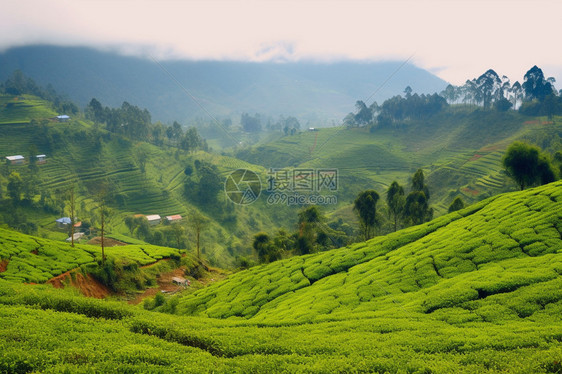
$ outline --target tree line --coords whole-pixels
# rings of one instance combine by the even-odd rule
[[[253,242],[253,248],[257,257],[260,262],[271,262],[289,255],[302,255],[341,247],[358,240],[362,241],[371,239],[377,232],[381,233],[383,224],[390,221],[394,231],[402,227],[419,224],[429,221],[433,218],[433,209],[429,205],[430,194],[429,189],[425,182],[423,171],[419,168],[413,176],[410,191],[406,196],[404,187],[395,181],[391,184],[386,192],[386,209],[379,209],[380,197],[379,193],[372,189],[361,192],[354,201],[353,208],[358,217],[359,227],[356,229],[341,220],[328,222],[319,207],[314,205],[302,207],[297,216],[296,230],[291,233],[281,229],[271,235],[265,232],[260,232],[254,235]],[[457,210],[461,208],[458,201],[453,209]],[[359,232],[357,238],[354,232]]]
[[[170,126],[165,125],[160,122],[152,123],[150,112],[146,109],[142,109],[125,101],[119,108],[104,107],[96,98],[92,98],[85,110],[86,119],[87,118],[98,124],[104,124],[106,129],[113,133],[120,134],[134,140],[145,141],[160,146],[165,143],[190,152],[200,149],[208,150],[208,146],[206,140],[201,137],[195,127],[189,127],[185,132],[183,126],[176,121]]]
[[[506,111],[510,109],[518,109],[520,113],[527,115],[545,115],[550,116],[562,113],[562,102],[561,93],[557,91],[554,85],[555,81],[553,77],[546,78],[542,70],[535,65],[526,72],[523,78],[523,83],[516,81],[512,84],[509,78],[504,75],[500,77],[494,70],[490,69],[477,78],[467,80],[463,86],[456,86],[449,84],[441,94],[449,103],[460,103],[476,105],[486,108],[494,108],[499,111]]]
[[[404,96],[397,95],[386,100],[380,105],[375,101],[369,105],[360,100],[355,103],[355,111],[348,114],[343,120],[344,125],[350,127],[369,126],[373,129],[377,127],[389,127],[404,123],[410,120],[426,119],[440,112],[452,104],[474,105],[486,110],[493,110],[504,112],[516,108],[521,114],[534,116],[545,115],[550,118],[554,115],[562,114],[562,91],[557,91],[554,85],[555,81],[553,77],[546,78],[542,70],[538,66],[534,66],[525,73],[522,84],[518,80],[512,84],[506,75],[500,76],[491,68],[478,77],[466,81],[464,85],[458,86],[450,84],[440,93],[417,95],[409,85],[404,91]]]
[[[44,88],[39,85],[32,79],[24,75],[20,69],[14,71],[10,77],[4,82],[0,84],[0,93],[9,95],[20,96],[18,95],[28,94],[36,96],[53,103],[54,109],[61,113],[72,114],[79,113],[80,110],[77,105],[64,96],[57,93],[50,83]]]

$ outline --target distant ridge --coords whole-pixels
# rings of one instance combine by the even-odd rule
[[[408,64],[400,68],[404,61],[388,62],[350,62],[319,63],[311,62],[287,63],[263,63],[220,61],[160,61],[162,68],[152,60],[126,56],[80,47],[29,46],[9,49],[0,54],[0,80],[5,80],[14,70],[19,69],[42,85],[51,83],[56,90],[67,95],[83,107],[94,96],[105,105],[120,106],[123,101],[149,109],[155,120],[167,121],[178,120],[182,121],[206,115],[179,86],[185,87],[192,94],[215,116],[238,116],[243,112],[267,114],[275,118],[280,114],[297,116],[301,121],[309,121],[316,126],[329,125],[332,120],[337,122],[354,109],[355,100],[364,100],[375,93],[371,100],[380,102],[389,97],[401,93],[408,84],[417,93],[431,93],[440,91],[445,88],[446,82],[427,71]],[[387,83],[382,83],[398,70]],[[177,79],[176,83],[164,69]]]

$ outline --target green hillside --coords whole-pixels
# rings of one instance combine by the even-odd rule
[[[361,244],[317,254],[287,259],[234,274],[225,280],[189,295],[167,298],[156,310],[180,315],[150,312],[117,303],[87,299],[45,286],[27,286],[0,280],[0,371],[9,372],[201,372],[295,372],[482,373],[559,373],[562,369],[562,181],[529,190],[500,195],[427,223]]]
[[[562,249],[562,181],[528,191],[500,195],[430,222],[345,248],[302,257],[297,257],[256,268],[233,275],[229,281],[215,285],[180,300],[177,310],[180,314],[225,318],[236,316],[271,322],[333,320],[367,317],[398,308],[409,312],[436,313],[442,309],[472,318],[489,318],[485,314],[500,310],[512,316],[527,316],[541,309],[542,296],[538,293],[533,297],[529,290],[549,289],[561,281]]]
[[[99,215],[95,199],[101,185],[111,190],[108,202],[112,211],[107,221],[109,234],[128,242],[134,242],[133,235],[123,222],[126,217],[137,214],[158,214],[163,217],[178,214],[188,217],[199,211],[211,221],[202,237],[206,255],[213,263],[223,266],[232,266],[234,256],[226,250],[232,241],[247,240],[259,227],[273,229],[287,222],[277,219],[275,224],[269,215],[260,213],[264,204],[245,207],[227,207],[229,201],[220,193],[218,206],[213,209],[188,200],[184,197],[185,168],[196,160],[216,166],[222,182],[228,173],[240,168],[249,168],[265,176],[265,169],[235,158],[201,151],[193,152],[180,151],[176,148],[132,141],[126,138],[105,131],[79,115],[73,116],[69,122],[61,123],[48,119],[57,114],[48,102],[26,94],[18,98],[3,96],[0,104],[3,108],[0,118],[0,157],[21,154],[27,158],[31,146],[35,146],[38,153],[47,155],[47,164],[38,165],[36,201],[45,196],[46,200],[54,199],[57,192],[66,189],[74,183],[77,190],[77,215],[79,220],[93,221]],[[54,220],[68,214],[68,203],[65,211],[51,212],[22,207],[22,214],[39,226],[37,234],[41,236],[64,239],[64,235],[56,230]],[[6,166],[3,159],[3,172],[0,176],[0,191],[5,198],[9,173],[14,171],[24,175],[29,174],[27,165]],[[135,153],[141,147],[147,151],[146,172],[142,173]],[[12,206],[6,202],[1,209],[11,216]],[[15,99],[16,105],[8,108],[7,104]]]
[[[515,189],[515,185],[507,178],[501,165],[501,158],[509,143],[547,127],[551,132],[560,132],[562,125],[559,120],[553,125],[547,125],[546,119],[533,120],[514,112],[501,113],[481,111],[472,107],[457,106],[446,109],[429,120],[415,121],[398,128],[382,128],[371,132],[364,128],[323,128],[318,131],[308,131],[292,136],[285,136],[276,141],[237,152],[236,156],[245,160],[265,167],[328,168],[338,168],[340,184],[339,192],[340,200],[347,202],[353,199],[360,190],[373,187],[381,193],[395,180],[407,186],[412,175],[418,167],[424,169],[432,198],[430,202],[438,215],[445,213],[449,205],[457,195],[461,195],[465,201],[471,203],[495,194]]]
[[[46,239],[24,235],[14,231],[0,228],[0,260],[5,266],[5,271],[0,272],[0,278],[8,281],[42,283],[55,276],[84,265],[94,265],[101,260],[101,246],[75,244],[75,248],[68,243],[63,243]],[[132,245],[111,247],[105,249],[105,255],[110,258],[130,263],[135,263],[142,266],[153,263],[165,257],[169,257],[173,255],[180,256],[177,249],[147,245]]]

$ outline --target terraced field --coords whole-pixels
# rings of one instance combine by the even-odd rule
[[[51,118],[59,114],[54,111],[45,101],[29,95],[23,95],[15,97],[10,95],[0,95],[0,124],[7,124],[28,123],[33,119],[46,119]]]
[[[101,259],[101,248],[96,246],[76,244],[74,248],[68,243],[57,242],[41,238],[23,235],[13,231],[0,228],[0,262],[4,263],[4,268],[0,275],[0,279],[18,282],[26,282],[43,283],[53,277],[81,266],[92,264]],[[176,249],[146,245],[131,245],[106,248],[106,256],[143,265],[149,264],[165,257],[169,257],[173,254],[178,255],[179,251]]]
[[[210,287],[180,300],[177,309],[180,314],[218,318],[243,317],[266,322],[333,320],[371,316],[391,308],[399,308],[404,311],[429,313],[448,308],[460,308],[476,317],[479,313],[473,306],[485,308],[491,299],[509,309],[508,296],[499,294],[515,291],[527,296],[526,286],[539,289],[560,281],[562,261],[562,181],[536,189],[494,197],[455,213],[444,216],[423,225],[410,228],[360,244],[319,254],[293,258],[236,274],[228,281]],[[514,306],[512,313],[520,313],[523,306]]]
[[[237,154],[240,158],[266,167],[327,168],[338,168],[341,181],[341,201],[349,201],[358,190],[373,187],[381,193],[395,180],[407,186],[413,173],[420,167],[424,170],[432,197],[430,202],[438,215],[444,214],[454,198],[459,195],[468,203],[476,202],[487,196],[516,189],[502,171],[501,160],[504,151],[511,142],[524,137],[537,129],[537,125],[530,124],[527,118],[514,113],[485,113],[472,108],[452,107],[428,121],[415,122],[392,129],[378,129],[371,134],[367,129],[323,128],[315,132],[306,132],[293,136],[288,136]]]
[[[428,223],[346,248],[284,260],[233,274],[228,279],[186,296],[166,298],[156,310],[180,315],[150,312],[115,302],[87,299],[43,285],[33,286],[0,280],[0,372],[136,372],[175,373],[179,372],[310,373],[342,372],[357,373],[558,373],[562,367],[562,181],[530,190],[500,195]]]

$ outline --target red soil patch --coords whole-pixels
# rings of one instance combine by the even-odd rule
[[[125,246],[129,244],[122,242],[121,242],[117,240],[109,238],[104,238],[104,246],[106,247],[121,246]],[[101,245],[101,237],[93,237],[87,244],[102,246]]]
[[[474,161],[482,157],[483,156],[479,154],[475,154],[475,155],[467,161],[471,162],[469,161]]]
[[[537,125],[544,125],[553,124],[553,121],[546,121],[534,120],[530,120],[525,122],[524,123],[524,124]]]
[[[4,272],[8,269],[7,268],[9,261],[10,260],[6,259],[1,261],[0,262],[0,273],[3,272]]]
[[[461,191],[467,194],[469,194],[473,196],[477,196],[479,193],[479,191],[474,189],[466,188],[461,188]]]
[[[74,280],[70,273],[73,271],[69,271],[61,274],[47,281],[47,283],[52,284],[56,288],[63,288],[67,285],[70,285],[80,290],[83,295],[87,297],[92,297],[100,299],[105,297],[111,294],[111,291],[104,285],[97,281],[91,275],[85,276],[79,272],[74,272]]]

